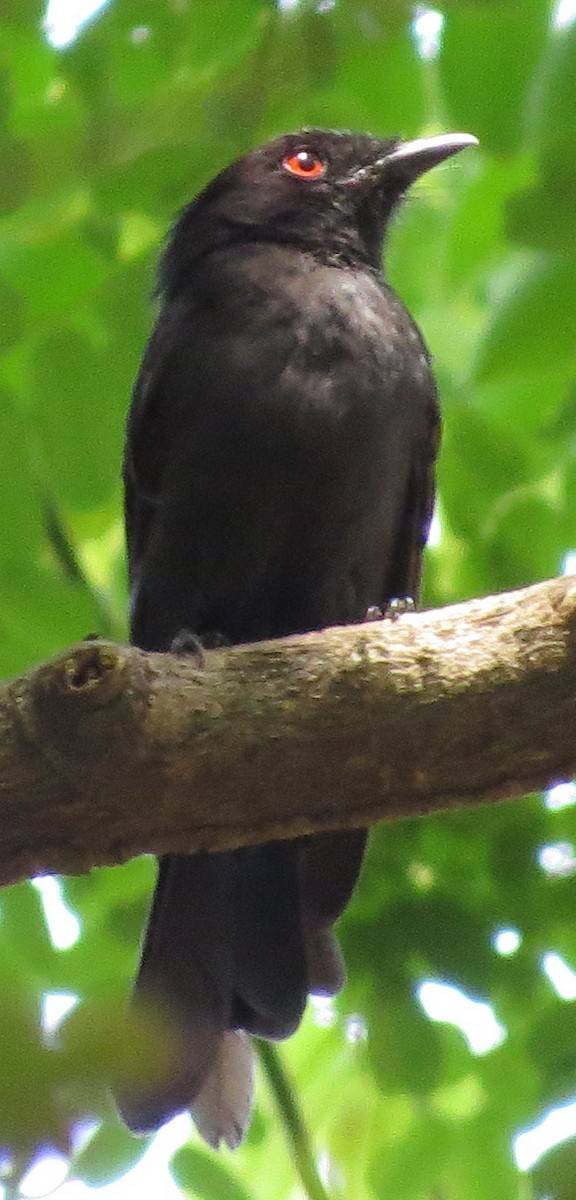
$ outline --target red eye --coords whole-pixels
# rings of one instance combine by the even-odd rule
[[[318,178],[326,173],[326,164],[312,152],[306,150],[302,150],[286,157],[283,161],[282,165],[285,170],[294,175],[306,179]]]

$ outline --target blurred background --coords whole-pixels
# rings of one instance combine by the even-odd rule
[[[482,143],[419,183],[395,224],[387,254],[389,277],[417,318],[434,355],[445,419],[438,508],[427,558],[425,604],[431,606],[528,584],[576,567],[576,3],[539,0],[444,0],[431,9],[402,0],[112,0],[95,11],[77,1],[2,0],[0,7],[0,674],[8,678],[91,632],[124,639],[126,602],[120,480],[123,428],[133,380],[151,322],[155,258],[175,212],[229,160],[273,134],[310,124],[408,136],[451,130],[473,131]],[[312,1005],[300,1032],[260,1072],[254,1123],[244,1148],[216,1156],[201,1145],[184,1116],[154,1139],[134,1140],[119,1126],[104,1084],[121,1050],[111,1034],[111,1015],[125,1004],[154,872],[152,859],[63,881],[45,879],[3,890],[0,899],[0,1194],[6,1200],[57,1190],[58,1200],[79,1200],[97,1186],[108,1200],[185,1196],[216,1200],[573,1200],[576,1196],[576,791],[568,781],[544,796],[375,830],[360,886],[341,924],[350,982],[336,1002]],[[286,1074],[293,1108],[278,1110],[278,1070]]]

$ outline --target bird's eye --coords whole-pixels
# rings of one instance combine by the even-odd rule
[[[310,151],[305,150],[301,150],[286,157],[283,161],[282,165],[285,170],[291,174],[298,177],[307,179],[318,178],[324,175],[326,171],[326,163],[320,159],[317,155]]]

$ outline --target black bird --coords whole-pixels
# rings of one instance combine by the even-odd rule
[[[419,175],[477,140],[463,133],[404,142],[351,133],[305,130],[270,141],[227,167],[179,216],[161,260],[158,288],[160,311],[137,379],[128,426],[124,471],[133,643],[146,650],[164,651],[191,644],[243,643],[364,620],[370,609],[418,592],[421,562],[433,506],[433,472],[439,434],[437,395],[427,350],[417,327],[384,278],[381,259],[386,228],[403,195]],[[343,985],[343,965],[331,926],[347,903],[360,868],[366,834],[350,831],[216,854],[162,857],[132,1004],[163,1006],[179,1041],[178,1062],[168,1080],[126,1085],[117,1098],[122,1117],[133,1131],[151,1130],[182,1109],[190,1106],[199,1130],[211,1146],[239,1144],[248,1123],[251,1099],[251,1034],[273,1039],[290,1036],[299,1024],[309,991],[333,994]]]

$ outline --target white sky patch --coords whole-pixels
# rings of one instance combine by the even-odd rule
[[[559,878],[571,876],[576,869],[576,858],[573,844],[569,842],[560,842],[542,846],[537,855],[539,865],[547,876]]]
[[[576,551],[568,551],[564,557],[561,568],[561,573],[564,575],[569,575],[576,574]]]
[[[310,998],[314,1023],[319,1027],[330,1028],[335,1024],[337,1015],[332,997],[314,994],[312,994]]]
[[[486,1054],[502,1043],[506,1036],[506,1030],[497,1020],[490,1005],[486,1003],[473,1000],[455,986],[433,981],[424,981],[417,989],[417,996],[422,1007],[431,1020],[456,1026],[464,1035],[472,1052],[477,1055]]]
[[[46,11],[44,26],[48,42],[55,48],[62,48],[72,43],[77,36],[82,26],[97,12],[104,7],[108,0],[49,0]]]
[[[64,1018],[78,1002],[78,996],[72,993],[56,992],[48,992],[43,995],[41,1022],[43,1031],[50,1038],[56,1031]]]
[[[365,1018],[360,1014],[352,1014],[347,1018],[345,1033],[346,1039],[349,1043],[354,1044],[366,1040],[368,1036],[368,1028]]]
[[[576,0],[559,0],[552,15],[552,23],[554,28],[559,29],[565,28],[574,22],[576,15]]]
[[[437,508],[435,508],[433,514],[427,539],[427,545],[431,547],[436,547],[440,544],[442,537],[442,527],[439,513]]]
[[[444,18],[440,12],[421,6],[417,6],[416,15],[412,26],[420,56],[426,60],[434,59],[439,51],[442,32],[444,24]]]
[[[135,26],[130,33],[130,41],[136,45],[142,44],[150,38],[152,31],[149,26]]]
[[[509,957],[516,953],[522,943],[522,938],[518,930],[510,928],[502,929],[496,931],[493,937],[493,946],[497,953],[504,957]]]
[[[326,1149],[320,1152],[317,1161],[318,1173],[321,1181],[329,1191],[332,1196],[332,1194],[340,1196],[344,1194],[345,1186],[345,1179],[342,1171]]]
[[[576,784],[572,782],[557,785],[546,792],[545,806],[552,811],[557,811],[576,805]]]
[[[22,1196],[29,1198],[42,1197],[58,1188],[64,1181],[68,1172],[68,1161],[63,1155],[53,1153],[42,1155],[28,1170],[21,1181],[20,1190]]]
[[[77,917],[68,908],[63,900],[61,882],[54,876],[40,876],[32,880],[33,885],[40,894],[42,900],[45,918],[50,938],[55,949],[64,950],[71,948],[79,939],[81,931],[81,926]]]
[[[58,1187],[57,1175],[59,1155],[44,1155],[34,1164],[32,1182],[37,1190],[25,1192],[26,1197],[43,1196],[51,1191],[51,1200],[94,1200],[95,1195],[100,1200],[159,1200],[182,1200],[182,1194],[169,1173],[167,1163],[172,1154],[190,1138],[192,1131],[192,1121],[188,1114],[182,1114],[163,1126],[135,1167],[117,1181],[94,1189],[77,1180],[68,1182]],[[44,1168],[48,1174],[43,1175]]]
[[[531,1170],[540,1157],[551,1148],[572,1137],[576,1134],[576,1100],[567,1104],[551,1110],[540,1122],[529,1129],[521,1133],[514,1139],[513,1146],[514,1155],[518,1168],[524,1172]]]
[[[558,996],[565,1001],[571,1001],[576,999],[576,974],[558,953],[548,952],[542,956],[541,963],[543,972],[549,980]]]

